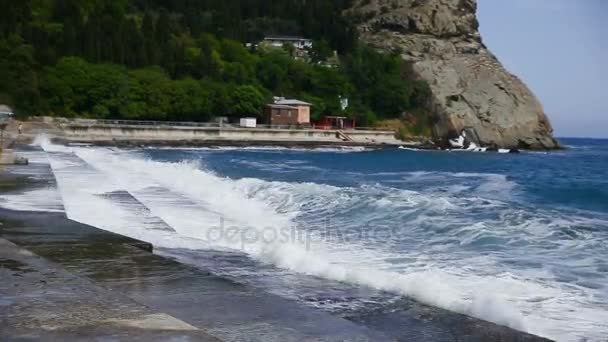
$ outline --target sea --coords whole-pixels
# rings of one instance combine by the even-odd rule
[[[56,178],[57,188],[38,189],[18,195],[0,196],[0,205],[11,209],[65,211],[70,219],[153,243],[158,253],[261,289],[340,316],[351,317],[372,310],[397,310],[403,297],[423,304],[461,313],[559,341],[606,341],[608,337],[608,140],[588,139],[560,139],[564,151],[509,154],[339,147],[309,149],[273,147],[166,148],[124,148],[55,145],[42,138],[35,142],[43,148],[28,155],[32,163],[49,163]]]

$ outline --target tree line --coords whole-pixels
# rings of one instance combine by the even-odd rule
[[[153,0],[0,0],[0,7],[7,9],[8,19],[0,22],[0,102],[12,105],[19,113],[106,118],[206,121],[215,116],[259,116],[265,103],[275,95],[299,98],[313,103],[313,115],[341,113],[339,98],[348,96],[351,104],[344,114],[357,117],[362,123],[372,124],[378,118],[391,118],[423,106],[428,96],[428,85],[413,78],[409,65],[396,55],[382,54],[357,43],[355,31],[341,12],[350,5],[350,1],[306,0],[265,1],[261,0],[213,0],[205,1],[183,0],[167,1]],[[325,58],[328,50],[339,51],[340,65],[333,68],[292,58],[289,50],[247,49],[243,43],[258,41],[265,34],[297,34],[313,38],[319,54],[313,61]]]

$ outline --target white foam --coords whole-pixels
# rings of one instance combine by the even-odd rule
[[[423,149],[417,148],[412,148],[403,146],[399,146],[399,149],[403,150],[414,151],[424,151]]]
[[[34,139],[30,145],[32,146],[36,146],[40,147],[44,145],[50,145],[50,140],[47,134],[38,134]]]
[[[205,151],[242,151],[280,152],[284,151],[303,152],[313,152],[342,153],[363,152],[368,151],[371,149],[360,146],[344,146],[322,147],[308,147],[310,148],[298,147],[272,146],[218,146],[216,147],[148,147],[148,149],[160,150]]]
[[[0,206],[9,210],[24,211],[62,212],[64,212],[62,201],[55,187],[44,187],[26,191],[0,195]]]

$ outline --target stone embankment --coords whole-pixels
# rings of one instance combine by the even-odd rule
[[[333,129],[327,130],[307,128],[283,128],[269,127],[247,128],[224,125],[202,124],[145,122],[81,120],[58,123],[61,133],[56,135],[61,142],[76,143],[111,144],[192,145],[261,145],[265,144],[276,145],[291,145],[308,146],[331,145],[372,146],[399,146],[406,143],[395,138],[395,132],[388,130],[339,130]]]

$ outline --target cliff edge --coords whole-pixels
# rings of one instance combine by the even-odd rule
[[[429,110],[433,115],[433,134],[438,144],[447,146],[448,139],[456,137],[463,131],[467,131],[467,137],[478,144],[506,148],[551,149],[560,147],[552,135],[553,130],[541,104],[528,87],[517,77],[509,73],[483,43],[478,29],[479,25],[476,15],[477,0],[356,0],[354,6],[346,12],[357,24],[361,40],[373,47],[385,51],[398,51],[404,59],[413,63],[414,74],[429,83],[432,93]]]

